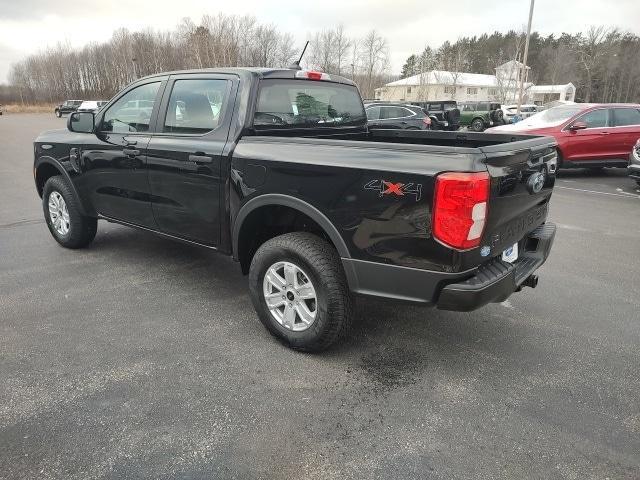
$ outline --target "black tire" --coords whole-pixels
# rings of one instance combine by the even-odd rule
[[[495,123],[500,123],[503,121],[504,113],[501,109],[495,109],[490,112],[490,119]]]
[[[60,110],[55,110],[55,113],[56,117],[61,118],[62,116],[62,114]]]
[[[55,176],[48,179],[44,186],[42,199],[45,218],[48,227],[52,235],[57,242],[64,247],[73,249],[85,247],[92,242],[95,237],[97,230],[97,218],[84,216],[80,213],[79,204],[80,200],[76,196],[67,181],[61,176]],[[58,193],[64,201],[68,212],[69,222],[68,230],[65,234],[58,231],[54,225],[51,217],[49,204],[53,193]]]
[[[484,121],[480,118],[476,118],[474,119],[473,119],[470,125],[471,130],[476,132],[480,132],[484,131]]]
[[[336,250],[327,242],[318,236],[305,232],[286,233],[271,239],[260,246],[252,259],[249,275],[249,283],[252,302],[260,320],[268,331],[292,349],[310,352],[318,352],[328,348],[347,333],[352,320],[353,310],[353,303],[341,262]],[[270,267],[280,262],[289,262],[302,269],[309,278],[315,290],[317,299],[315,303],[315,319],[304,331],[293,331],[277,321],[268,309],[263,290],[264,279]]]

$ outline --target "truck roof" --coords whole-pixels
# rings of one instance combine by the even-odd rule
[[[205,73],[212,73],[231,74],[241,76],[251,76],[261,78],[288,79],[296,79],[296,73],[302,71],[308,71],[284,68],[248,67],[221,67],[216,68],[195,69],[161,72],[143,77],[139,80],[161,76],[172,75],[194,74]],[[355,83],[347,78],[332,74],[327,74],[330,80],[320,80],[323,81],[328,81],[355,86]]]

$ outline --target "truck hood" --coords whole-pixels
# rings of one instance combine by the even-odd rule
[[[35,141],[39,142],[43,141],[52,140],[55,138],[59,138],[66,133],[72,133],[65,129],[57,129],[53,130],[48,130],[40,133]]]

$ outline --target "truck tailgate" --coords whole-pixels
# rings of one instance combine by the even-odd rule
[[[487,220],[481,246],[489,246],[492,257],[502,252],[521,240],[527,234],[546,221],[549,202],[555,180],[557,164],[556,143],[551,137],[536,137],[527,140],[506,144],[483,147],[479,148],[485,154],[485,161],[491,180],[491,189]]]

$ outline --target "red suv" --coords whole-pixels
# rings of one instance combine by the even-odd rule
[[[630,153],[636,141],[640,136],[640,104],[570,104],[551,108],[534,115],[518,123],[491,128],[485,131],[500,133],[514,132],[553,136],[558,143],[559,159],[559,168],[579,167],[595,168],[606,167],[627,167]]]

